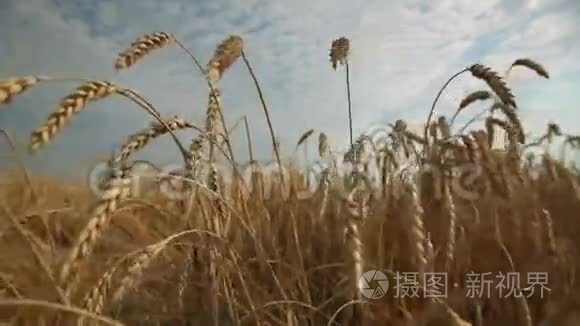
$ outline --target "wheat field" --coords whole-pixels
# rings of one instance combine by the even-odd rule
[[[146,68],[146,56],[174,45],[190,58],[208,84],[206,125],[168,115],[135,90],[106,81],[40,76],[17,76],[0,79],[0,105],[5,106],[41,83],[74,82],[77,86],[30,136],[29,151],[40,155],[71,121],[94,101],[113,96],[122,96],[151,116],[151,124],[136,132],[129,131],[123,146],[106,162],[111,172],[100,180],[98,195],[87,187],[30,174],[13,147],[10,154],[20,169],[2,171],[0,196],[0,321],[7,325],[474,325],[580,325],[580,302],[576,277],[580,260],[580,215],[580,177],[575,165],[550,154],[557,143],[564,147],[563,153],[580,149],[580,137],[549,122],[544,133],[531,138],[521,120],[517,100],[502,75],[480,62],[460,70],[440,89],[421,132],[413,132],[402,119],[385,125],[389,136],[378,142],[365,134],[354,136],[352,129],[349,69],[350,41],[342,36],[331,43],[329,69],[345,71],[348,111],[345,116],[350,122],[350,151],[339,156],[323,130],[309,129],[296,141],[297,149],[317,140],[319,158],[328,163],[316,179],[309,178],[294,160],[282,161],[268,106],[254,72],[240,36],[232,34],[219,44],[205,67],[173,33],[153,32],[135,39],[113,62],[117,70]],[[272,142],[276,168],[267,170],[255,159],[247,119],[243,119],[250,162],[237,162],[221,107],[219,83],[233,64],[244,64],[259,96]],[[134,154],[160,137],[172,137],[181,154],[183,168],[180,172],[147,179],[148,192],[136,191]],[[438,98],[454,78],[465,73],[486,83],[488,89],[476,90],[462,100],[451,119],[434,113]],[[530,58],[516,58],[509,69],[529,69],[549,83],[549,70]],[[481,128],[456,127],[457,115],[470,115],[484,122]],[[198,135],[185,145],[174,132],[188,128]],[[486,102],[487,110],[478,115],[469,108],[475,102]],[[170,189],[181,196],[169,197],[161,189]],[[10,132],[2,129],[2,136],[11,144]],[[502,146],[496,146],[498,135],[506,136]],[[387,280],[372,279],[368,276],[384,275]]]

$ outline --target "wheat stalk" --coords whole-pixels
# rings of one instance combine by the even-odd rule
[[[532,326],[534,325],[529,306],[526,298],[522,293],[520,289],[516,289],[515,294],[516,292],[515,299],[522,321],[522,326]]]
[[[330,54],[329,54],[333,69],[336,70],[338,64],[345,65],[346,69],[346,83],[347,93],[348,111],[350,144],[352,147],[353,143],[352,108],[351,98],[350,81],[350,69],[348,59],[350,48],[350,41],[345,37],[340,37],[332,42],[331,45]]]
[[[254,162],[254,156],[253,152],[252,143],[251,137],[249,124],[248,120],[246,116],[244,116],[244,125],[245,129],[246,137],[248,148],[248,153],[250,161],[250,162]]]
[[[162,48],[175,42],[175,37],[173,34],[164,32],[154,32],[142,36],[132,42],[130,46],[117,55],[118,56],[115,62],[115,69],[118,70],[129,68],[142,58],[153,50]]]
[[[39,249],[39,242],[34,233],[23,227],[15,216],[5,207],[6,203],[2,203],[1,208],[8,217],[19,234],[28,245],[33,254],[36,261],[46,275],[50,284],[53,286],[60,302],[61,303],[69,305],[70,303],[66,294],[58,284],[54,277],[52,269],[43,254]],[[18,294],[17,290],[12,292]]]
[[[248,60],[244,50],[241,50],[241,55],[244,62],[253,81],[257,91],[266,119],[270,133],[273,148],[276,158],[280,173],[279,174],[282,187],[285,188],[284,172],[277,144],[275,135],[270,116],[269,111],[264,98],[261,88],[253,70]]]
[[[46,301],[30,299],[0,299],[0,307],[34,307],[41,308],[50,309],[54,311],[60,311],[74,314],[83,317],[89,318],[100,323],[105,325],[116,326],[124,326],[124,324],[120,322],[114,320],[107,317],[96,314],[74,307]]]
[[[431,124],[431,120],[435,111],[435,108],[438,101],[443,92],[450,83],[456,78],[470,69],[469,67],[459,71],[450,77],[445,83],[439,90],[431,106],[424,128],[423,134],[426,144],[423,148],[423,154],[427,153],[429,145],[428,138],[428,130]]]
[[[181,49],[185,51],[193,61],[200,72],[206,81],[210,90],[210,96],[215,97],[214,101],[219,102],[218,95],[213,85],[215,81],[211,79],[206,68],[205,70],[200,63],[194,55],[176,38],[175,41]],[[225,141],[228,147],[228,149],[232,163],[235,164],[235,161],[233,149],[231,145],[229,133],[231,132],[225,127],[226,126],[226,122],[222,111],[219,109],[219,113],[222,124],[224,127],[225,135]]]

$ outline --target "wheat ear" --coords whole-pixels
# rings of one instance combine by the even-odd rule
[[[118,56],[115,62],[115,69],[119,70],[128,68],[135,64],[135,63],[153,50],[162,48],[175,42],[175,38],[173,34],[162,32],[154,32],[142,36],[133,42],[132,42],[130,46],[117,55]]]
[[[325,133],[321,132],[319,136],[318,149],[319,156],[324,159],[325,158],[329,155],[330,155],[330,148],[328,140],[328,136]]]
[[[531,59],[527,58],[522,58],[515,60],[510,67],[510,69],[516,66],[523,66],[528,68],[534,71],[539,75],[547,79],[549,79],[549,74],[545,68],[540,64]]]
[[[241,56],[244,45],[243,39],[237,35],[231,35],[221,42],[216,48],[212,57],[207,65],[206,72],[208,79],[212,82],[216,82],[220,80],[227,69]]]
[[[356,194],[361,195],[362,188],[355,187],[349,196],[352,197],[352,201],[357,209],[352,216],[348,216],[345,231],[345,241],[349,249],[352,266],[352,278],[354,281],[353,289],[354,295],[354,300],[358,301],[362,301],[362,292],[359,286],[359,281],[363,276],[364,261],[363,252],[363,244],[359,229],[360,222],[366,220],[366,216],[368,209],[363,198],[357,198]],[[357,310],[356,310],[350,318],[361,318],[356,314]],[[355,309],[361,309],[361,306],[357,305]]]
[[[221,112],[220,93],[218,89],[214,88],[213,92],[210,92],[209,96],[207,109],[206,114],[206,131],[209,135],[221,149],[222,139],[226,137],[222,136],[225,134],[225,127],[222,123],[221,118],[220,120]],[[213,159],[213,142],[210,148],[210,161],[214,160]]]
[[[148,128],[146,128],[134,134],[129,136],[127,141],[121,148],[120,152],[115,161],[119,162],[127,160],[129,156],[145,147],[150,142],[154,139],[166,134],[168,131],[162,123],[155,122]],[[172,131],[189,128],[193,128],[193,124],[179,117],[174,117],[167,120],[166,123]]]
[[[445,117],[446,116],[440,116],[437,121],[437,125],[441,133],[443,139],[445,140],[451,137],[451,133],[450,126]]]
[[[212,94],[214,93],[213,86],[211,80],[206,76],[206,72],[197,59],[175,36],[174,34],[162,32],[154,32],[143,36],[132,42],[130,47],[123,51],[118,57],[116,63],[116,70],[126,68],[132,65],[139,59],[154,49],[158,49],[170,44],[175,43],[188,54],[207,81]],[[228,159],[233,165],[237,175],[239,176],[238,170],[235,161],[233,150],[229,141],[229,134],[226,129],[225,134],[226,141],[230,155]],[[186,162],[187,162],[185,149],[179,143],[178,145]],[[144,102],[147,102],[136,93],[132,92],[132,95],[137,97]],[[220,110],[220,116],[223,124],[225,125],[225,120]],[[125,90],[125,94],[131,93],[129,89]],[[178,142],[175,136],[170,132],[173,138]]]
[[[83,300],[82,307],[88,311],[99,314],[101,314],[103,309],[105,305],[105,301],[112,287],[113,276],[121,265],[126,259],[121,259],[116,262],[114,266],[105,272],[98,281],[97,284],[90,289],[85,296]]]
[[[448,234],[447,244],[446,251],[446,255],[445,270],[450,273],[451,271],[452,264],[455,260],[456,232],[455,231],[457,222],[457,218],[455,204],[448,181],[444,187],[445,191],[445,202],[449,217]]]
[[[319,218],[321,222],[326,212],[327,207],[328,203],[328,198],[330,187],[330,170],[327,168],[322,171],[320,178],[319,185],[322,195],[322,199],[320,203]]]
[[[517,108],[517,105],[515,101],[515,98],[510,89],[506,84],[502,78],[494,71],[490,68],[481,64],[475,64],[468,68],[473,76],[486,82],[487,84],[492,90],[502,101],[506,105],[512,106]]]
[[[314,129],[310,129],[306,131],[306,132],[302,134],[297,143],[297,148],[302,144],[313,134],[315,130]]]
[[[525,136],[522,124],[520,120],[516,111],[507,105],[502,105],[500,104],[493,107],[500,110],[506,117],[509,121],[511,125],[512,133],[521,144],[525,144]]]
[[[208,86],[210,90],[210,96],[214,96],[215,98],[214,100],[219,102],[216,91],[213,84],[214,84],[215,80],[212,80],[208,74],[207,69],[204,69],[200,63],[190,50],[187,49],[183,43],[181,43],[176,37],[175,41],[178,46],[187,53],[194,63],[207,82]],[[232,164],[236,164],[233,149],[230,140],[229,131],[226,127],[225,129],[226,123],[222,110],[219,111],[220,118],[224,127],[225,135],[225,141],[227,145],[230,156],[230,160]]]
[[[556,242],[553,227],[553,221],[550,212],[546,209],[542,209],[542,221],[544,233],[544,238],[546,246],[547,252],[550,256],[556,254],[557,250]]]
[[[462,100],[460,103],[459,107],[454,114],[451,120],[450,124],[453,125],[454,122],[459,113],[465,109],[467,107],[473,103],[477,101],[484,101],[491,98],[491,94],[489,91],[481,90],[480,91],[476,91],[469,94],[464,98]]]
[[[423,219],[424,212],[420,201],[415,183],[411,181],[409,186],[411,199],[412,209],[411,219],[409,220],[410,234],[413,252],[413,257],[415,261],[417,271],[422,275],[428,262],[426,257],[425,242],[426,237]]]
[[[38,84],[39,82],[47,79],[47,77],[41,76],[22,76],[20,77],[15,77],[4,79],[0,79],[0,104],[7,104],[11,102],[12,98],[25,92],[25,91]]]
[[[343,65],[346,64],[350,49],[350,40],[345,37],[341,37],[332,41],[329,55],[332,66],[332,68],[336,70],[336,69],[339,64]]]
[[[185,291],[187,288],[189,279],[193,275],[194,269],[194,264],[196,260],[197,256],[196,248],[191,248],[187,253],[184,264],[184,269],[180,275],[177,290],[178,301],[179,309],[183,311],[184,307],[184,303]]]
[[[475,102],[478,101],[483,101],[488,99],[491,98],[491,94],[489,91],[481,90],[480,91],[476,91],[469,94],[460,102],[459,109],[463,109]]]
[[[92,81],[81,85],[71,94],[62,99],[56,111],[49,115],[48,119],[43,125],[32,132],[30,146],[30,150],[37,150],[42,146],[50,142],[59,131],[66,126],[71,119],[73,115],[79,113],[90,102],[107,97],[118,90],[116,86],[106,81]]]
[[[74,287],[78,277],[77,273],[82,259],[88,257],[91,249],[104,228],[108,226],[111,218],[118,208],[119,203],[130,196],[130,178],[112,179],[106,191],[102,195],[92,212],[87,224],[81,232],[73,247],[64,261],[60,274],[60,282],[68,295]]]
[[[106,97],[114,93],[116,93],[132,101],[151,115],[168,130],[179,149],[185,161],[187,161],[188,157],[187,151],[173,132],[161,117],[158,111],[144,98],[136,92],[132,90],[123,88],[106,81],[84,81],[74,92],[61,100],[57,110],[51,114],[45,124],[33,131],[29,147],[31,151],[35,151],[52,140],[58,131],[67,124],[73,115],[81,111],[89,102]],[[82,80],[78,78],[57,78],[47,77],[47,80]],[[234,163],[232,163],[236,172],[238,172]],[[203,132],[201,129],[197,131]]]
[[[112,297],[112,303],[119,302],[129,290],[133,288],[143,274],[143,273],[151,264],[161,251],[168,247],[175,239],[191,234],[206,234],[223,241],[226,241],[217,234],[205,230],[191,229],[174,234],[158,242],[130,254],[131,259],[131,263],[127,269],[127,274],[121,279],[117,288]]]
[[[358,286],[358,282],[361,278],[363,274],[363,266],[364,262],[363,257],[363,247],[361,238],[359,230],[358,222],[352,218],[349,218],[346,226],[345,231],[346,242],[350,250],[351,257],[352,261],[353,275],[353,279],[355,282],[353,289],[356,299],[361,299],[361,292]]]

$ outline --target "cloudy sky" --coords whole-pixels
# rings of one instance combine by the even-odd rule
[[[333,39],[344,35],[351,40],[351,75],[354,128],[357,135],[372,126],[402,119],[415,123],[424,121],[439,87],[455,72],[475,62],[486,64],[503,74],[515,58],[529,57],[542,63],[550,71],[551,79],[546,80],[523,68],[513,70],[508,79],[529,132],[539,133],[548,121],[557,121],[566,132],[579,133],[580,91],[580,3],[576,0],[485,0],[395,1],[373,0],[360,1],[200,0],[132,1],[0,0],[0,77],[35,74],[78,77],[110,80],[139,91],[167,115],[179,115],[203,125],[208,88],[185,53],[174,46],[157,51],[128,70],[116,73],[113,67],[115,55],[141,34],[156,31],[172,32],[205,64],[216,44],[232,33],[243,37],[247,54],[263,87],[276,132],[283,145],[291,152],[298,137],[309,128],[325,131],[337,147],[348,143],[348,128],[344,70],[333,71],[328,60],[328,49]],[[90,106],[81,114],[50,144],[26,160],[35,171],[76,174],[97,158],[119,146],[127,135],[146,126],[151,119],[123,99],[111,98]],[[272,153],[264,116],[251,80],[240,60],[224,77],[221,83],[223,110],[230,125],[244,114],[249,117],[256,151],[261,158],[269,159]],[[31,130],[39,126],[63,96],[78,86],[73,83],[48,83],[35,88],[0,109],[0,127],[15,134],[20,144],[26,145]],[[463,96],[486,86],[466,74],[452,83],[440,101],[437,112],[451,115]],[[143,156],[158,162],[165,163],[177,160],[177,151],[167,138],[156,142]],[[234,132],[237,158],[247,158],[242,128]],[[179,135],[185,139],[192,134],[183,132]],[[472,112],[485,108],[475,106]],[[0,142],[0,151],[7,147]]]

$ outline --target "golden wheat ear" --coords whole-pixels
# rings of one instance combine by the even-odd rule
[[[510,69],[513,67],[518,66],[523,66],[528,68],[534,71],[539,75],[547,79],[549,79],[549,74],[545,68],[540,64],[528,58],[522,58],[514,61],[511,66]]]
[[[515,100],[515,98],[510,89],[499,75],[494,71],[492,69],[481,64],[473,64],[469,69],[473,76],[486,82],[496,95],[501,99],[504,104],[512,106],[516,108],[517,106]]]
[[[349,54],[350,46],[350,40],[345,37],[340,37],[332,42],[330,51],[329,56],[332,64],[333,70],[337,68],[338,64],[345,64]]]
[[[154,32],[142,36],[132,42],[130,46],[119,53],[115,62],[115,69],[118,70],[129,68],[153,50],[162,48],[175,42],[175,37],[173,34],[164,32]]]
[[[30,146],[30,150],[34,151],[38,149],[42,146],[49,143],[61,129],[65,127],[71,119],[73,115],[78,113],[90,102],[107,97],[118,90],[116,86],[106,81],[92,81],[80,85],[73,93],[68,95],[62,99],[56,111],[50,114],[47,120],[43,125],[32,132]]]
[[[193,124],[179,117],[174,117],[167,120],[166,125],[170,128],[169,130],[162,124],[158,122],[154,122],[147,128],[145,128],[129,136],[126,142],[121,148],[120,152],[115,159],[115,162],[120,162],[125,161],[134,153],[142,149],[153,140],[168,133],[170,130],[174,131],[189,128],[194,128]]]
[[[0,79],[0,104],[7,104],[11,102],[12,98],[23,93],[43,80],[47,80],[47,77],[39,76],[22,76],[20,77],[12,77],[4,79]]]
[[[244,45],[243,39],[237,35],[231,35],[221,42],[216,48],[212,57],[207,66],[206,72],[208,79],[212,82],[216,82],[220,80],[227,69],[241,56]]]

